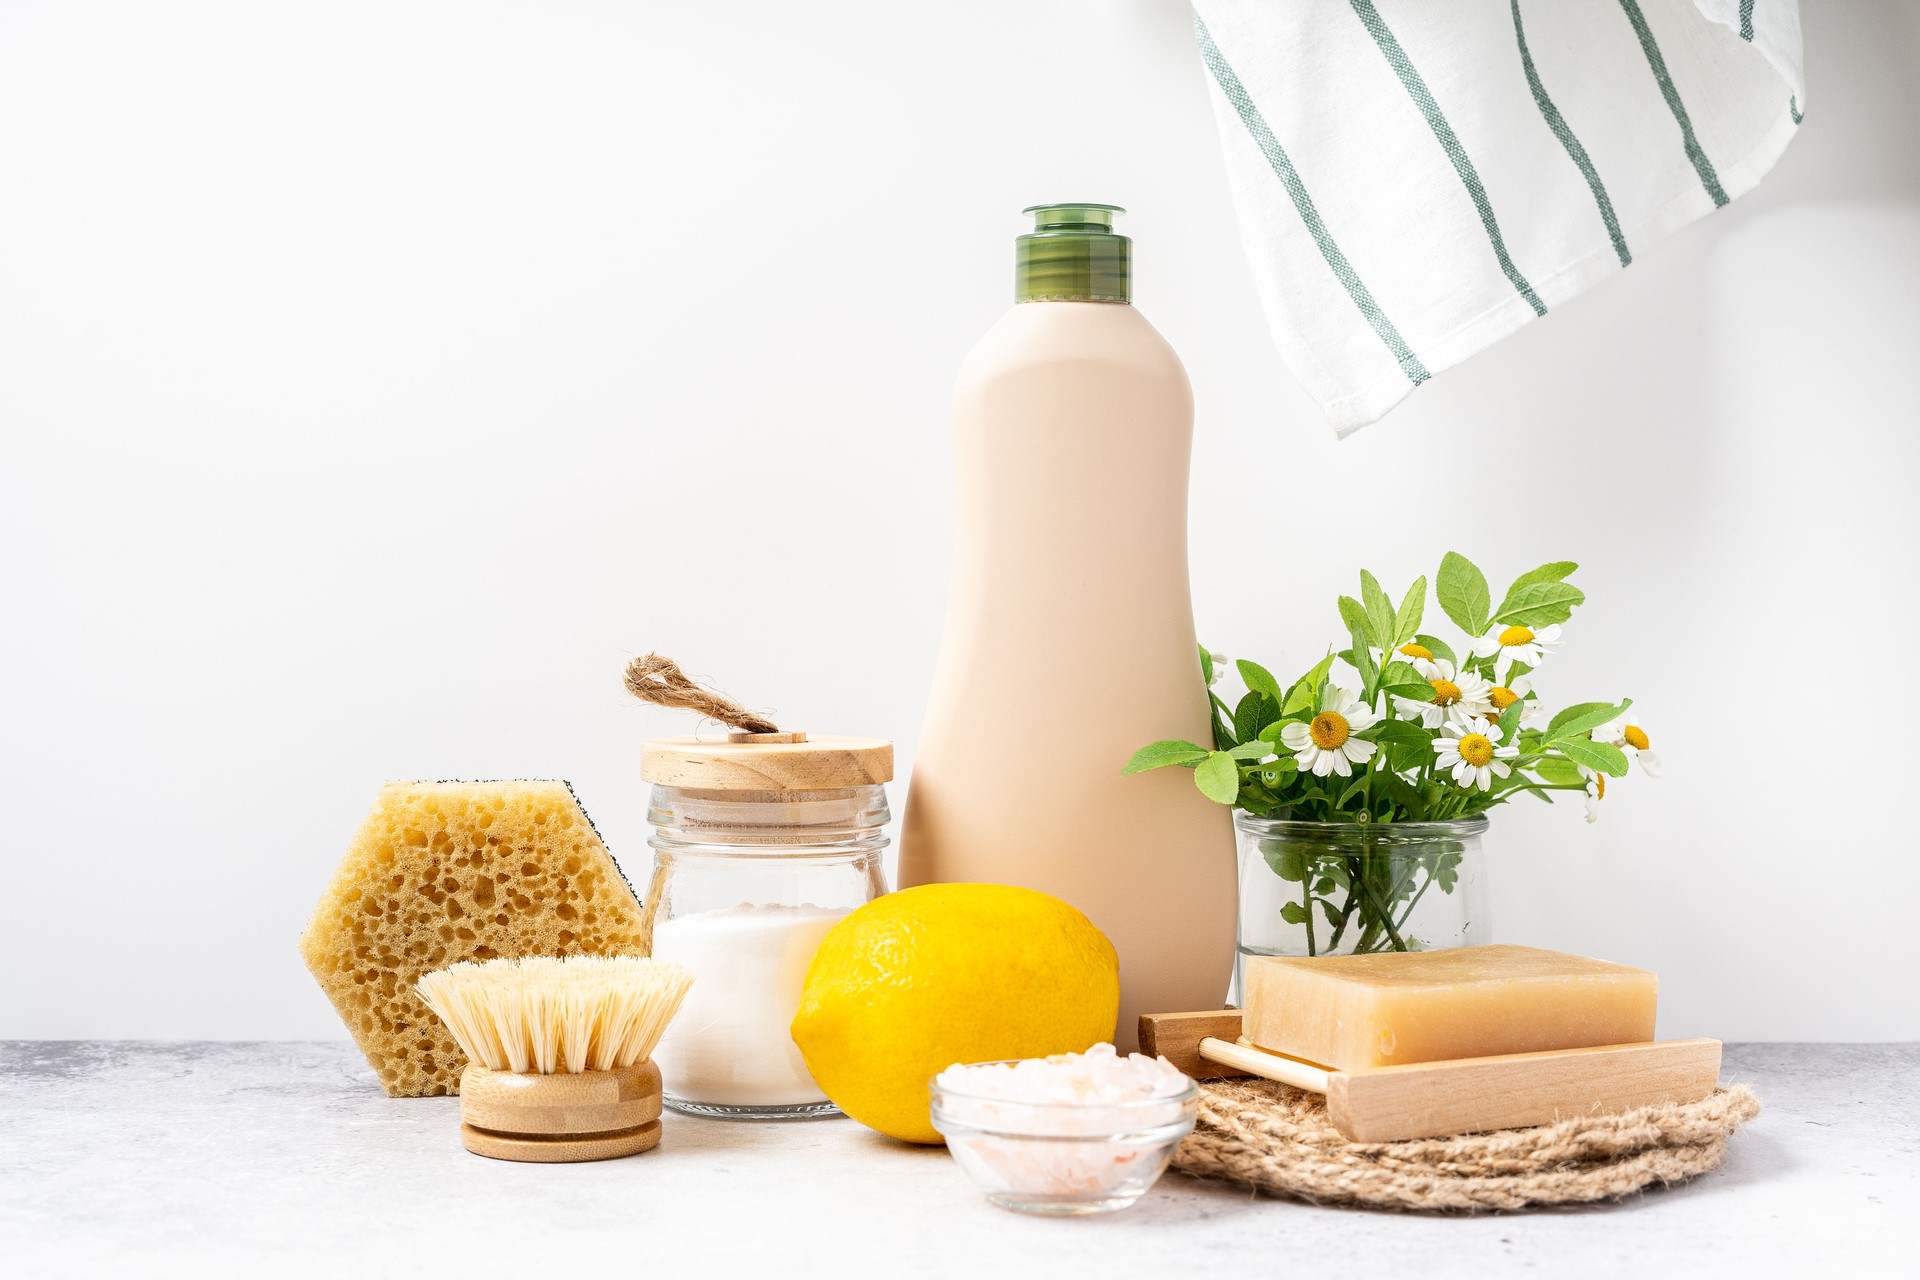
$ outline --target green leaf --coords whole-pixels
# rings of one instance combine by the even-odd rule
[[[1374,643],[1367,612],[1359,602],[1348,596],[1341,596],[1338,600],[1338,607],[1343,623],[1348,631],[1361,637],[1360,643],[1364,646]]]
[[[1435,594],[1444,612],[1470,639],[1480,637],[1487,630],[1490,606],[1490,590],[1482,571],[1462,555],[1449,551],[1443,558],[1435,584]]]
[[[1426,648],[1439,660],[1444,660],[1457,666],[1457,661],[1453,649],[1437,637],[1426,634],[1415,634],[1414,641]]]
[[[1387,754],[1390,769],[1397,773],[1420,766],[1433,757],[1432,744],[1434,735],[1431,731],[1408,721],[1390,719],[1380,722],[1360,736],[1380,744]]]
[[[1372,689],[1378,673],[1376,666],[1364,638],[1356,632],[1353,638],[1353,647],[1345,655],[1348,661],[1358,673],[1364,686],[1368,689]]]
[[[1623,714],[1632,704],[1632,699],[1623,699],[1621,703],[1591,702],[1573,705],[1563,709],[1553,717],[1544,736],[1548,744],[1557,745],[1564,739],[1580,737]]]
[[[1504,612],[1512,602],[1514,593],[1523,587],[1539,583],[1558,583],[1572,574],[1579,567],[1575,562],[1562,561],[1542,565],[1519,576],[1509,588],[1506,599],[1502,603],[1500,612]]]
[[[1270,839],[1261,841],[1260,847],[1263,859],[1276,876],[1286,881],[1299,882],[1308,874],[1307,858],[1298,846],[1286,840]]]
[[[1624,753],[1609,744],[1597,743],[1585,738],[1576,737],[1555,744],[1555,748],[1568,758],[1591,769],[1607,773],[1616,777],[1626,775],[1628,768],[1628,760]]]
[[[1578,588],[1560,582],[1538,582],[1516,587],[1510,592],[1494,622],[1534,628],[1565,622],[1571,617],[1572,608],[1584,602],[1584,593]]]
[[[1521,721],[1526,711],[1526,705],[1524,699],[1510,704],[1497,720],[1500,733],[1499,742],[1504,745],[1516,745]]]
[[[1434,693],[1432,683],[1407,662],[1397,661],[1388,664],[1380,675],[1379,689],[1389,694],[1412,698],[1422,701],[1430,701]]]
[[[1321,685],[1331,668],[1336,656],[1330,653],[1291,686],[1282,706],[1282,716],[1289,716],[1298,711],[1310,709]]]
[[[1232,805],[1238,796],[1239,778],[1237,763],[1227,751],[1216,751],[1209,754],[1195,769],[1195,783],[1199,790],[1210,799],[1218,803]]]
[[[1395,617],[1395,638],[1392,644],[1395,648],[1413,638],[1416,634],[1423,617],[1427,585],[1424,575],[1416,579],[1404,597]]]
[[[1210,688],[1214,682],[1214,668],[1211,654],[1204,645],[1198,645],[1198,652],[1204,684]]]
[[[1551,783],[1565,785],[1582,784],[1584,779],[1573,762],[1556,756],[1550,756],[1541,759],[1534,768],[1541,780]]]
[[[1279,718],[1279,704],[1265,694],[1257,691],[1249,691],[1241,700],[1233,713],[1233,730],[1236,744],[1241,744],[1258,737],[1261,728]]]
[[[1171,765],[1192,767],[1208,756],[1209,752],[1192,743],[1181,740],[1160,740],[1137,750],[1122,770],[1124,774],[1134,774]]]
[[[1237,760],[1258,761],[1275,754],[1273,741],[1255,737],[1230,750],[1226,753]]]
[[[1280,914],[1283,920],[1290,924],[1298,925],[1303,924],[1308,920],[1308,914],[1307,909],[1297,902],[1289,901],[1282,904]]]
[[[1362,587],[1362,596],[1373,644],[1386,652],[1396,646],[1396,615],[1389,596],[1370,572],[1362,569],[1360,576]]]
[[[1276,679],[1267,669],[1249,660],[1242,659],[1236,661],[1236,666],[1246,687],[1250,690],[1264,694],[1277,706],[1283,702],[1284,694]]]

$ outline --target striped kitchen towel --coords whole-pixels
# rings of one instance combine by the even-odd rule
[[[1277,346],[1341,436],[1378,419],[1433,373],[1452,366],[1633,261],[1635,253],[1752,188],[1784,151],[1802,117],[1801,34],[1796,0],[1195,0],[1197,37],[1211,83],[1244,238]]]

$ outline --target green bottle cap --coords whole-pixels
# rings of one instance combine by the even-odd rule
[[[1063,300],[1130,303],[1130,239],[1113,231],[1114,216],[1125,211],[1117,206],[1091,203],[1057,203],[1032,206],[1022,212],[1035,216],[1035,231],[1018,237],[1016,251],[1016,302]]]

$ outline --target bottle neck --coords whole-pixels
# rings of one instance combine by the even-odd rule
[[[1131,301],[1130,239],[1112,231],[1114,206],[1038,206],[1027,211],[1036,215],[1035,231],[1018,237],[1016,244],[1015,282],[1016,302],[1059,301],[1105,302],[1127,304]]]

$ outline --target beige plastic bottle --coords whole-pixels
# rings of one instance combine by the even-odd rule
[[[1122,990],[1117,1045],[1134,1047],[1139,1013],[1219,1008],[1228,985],[1235,934],[1235,871],[1230,813],[1199,795],[1186,769],[1123,776],[1121,769],[1138,746],[1167,737],[1209,744],[1210,717],[1197,657],[1189,591],[1186,532],[1193,401],[1184,368],[1161,336],[1130,303],[1129,241],[1112,232],[1112,205],[1036,206],[1036,232],[1019,238],[1017,304],[977,343],[960,372],[951,412],[956,482],[956,549],[945,633],[909,789],[901,846],[900,883],[983,882],[1024,885],[1059,897],[1085,912],[1119,950]]]

